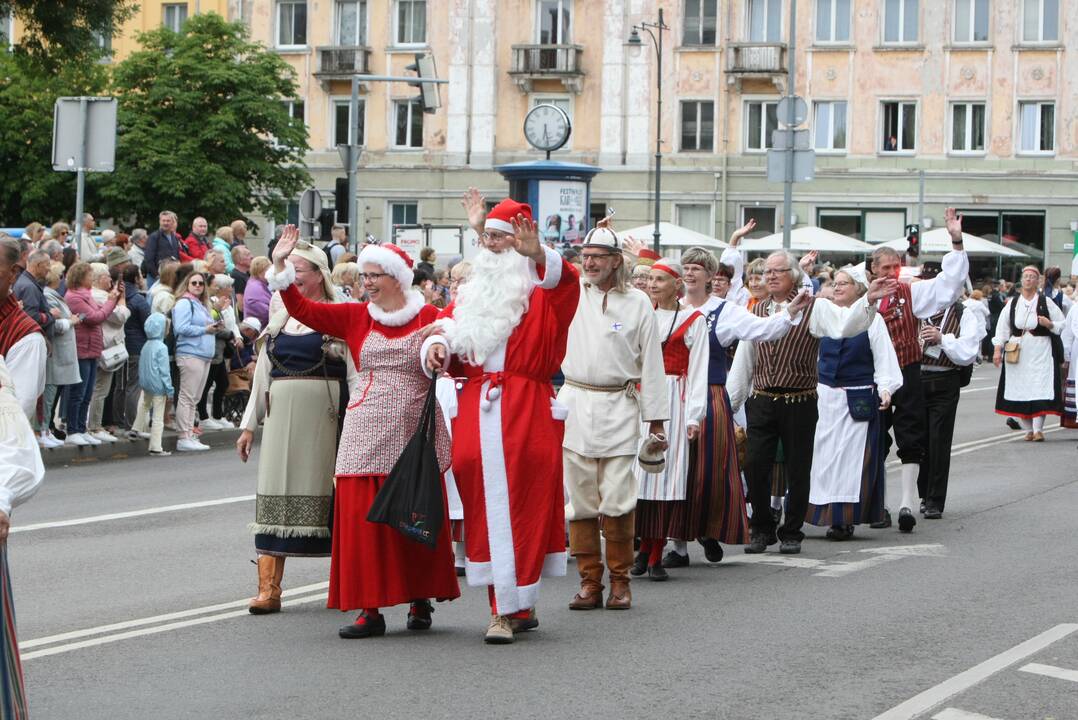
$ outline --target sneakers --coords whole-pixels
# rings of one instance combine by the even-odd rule
[[[103,441],[99,439],[88,433],[85,432],[80,434],[83,439],[86,440],[89,445],[99,445],[103,444]]]
[[[190,452],[205,451],[210,449],[210,447],[193,438],[182,438],[177,441],[176,449],[180,452]]]
[[[489,626],[484,638],[485,643],[490,644],[512,644],[514,641],[514,637],[511,623],[508,617],[500,615],[492,615]]]
[[[146,432],[133,430],[129,430],[126,434],[127,439],[131,440],[144,439],[150,439],[150,433]]]
[[[431,603],[427,600],[411,602],[406,625],[408,630],[426,630],[430,628],[432,624],[431,614],[434,612]]]
[[[51,449],[63,446],[65,443],[51,435],[52,434],[47,432],[38,436],[37,440],[40,447],[44,449]]]
[[[150,450],[148,454],[155,457],[166,457],[171,456],[171,452],[163,450]]]
[[[665,556],[662,561],[662,566],[665,568],[673,568],[686,567],[690,565],[690,560],[687,554],[686,555],[682,555],[671,549]]]
[[[217,430],[222,429],[218,421],[211,417],[207,418],[199,421],[198,427],[202,428],[204,430]]]
[[[339,630],[339,637],[343,639],[359,639],[384,636],[386,629],[384,616],[380,613],[370,615],[364,610],[359,615],[357,619],[353,624],[341,627]]]
[[[88,438],[82,434],[78,433],[69,433],[64,441],[66,445],[81,446],[87,446],[92,444]]]
[[[215,424],[216,428],[220,430],[235,429],[236,426],[228,420],[224,418],[211,418],[212,422]]]
[[[95,438],[104,443],[114,443],[118,441],[118,438],[103,429],[90,433],[91,437]]]

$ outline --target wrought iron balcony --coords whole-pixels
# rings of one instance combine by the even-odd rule
[[[726,48],[726,70],[729,84],[739,84],[743,78],[760,78],[769,79],[777,86],[781,87],[787,73],[786,54],[786,45],[782,43],[768,43],[751,42],[747,43],[731,43]]]
[[[569,90],[578,94],[582,91],[584,73],[581,62],[583,49],[580,45],[553,45],[533,44],[512,46],[512,64],[509,73],[520,87],[526,92],[531,92],[533,80],[559,80]]]
[[[350,78],[353,74],[370,74],[370,61],[371,49],[366,46],[331,46],[317,48],[319,62],[318,69],[315,73],[316,77],[322,80]]]

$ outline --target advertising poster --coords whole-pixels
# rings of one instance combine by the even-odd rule
[[[586,233],[588,218],[587,183],[579,181],[544,180],[539,182],[539,205],[536,219],[540,224],[540,230],[543,238],[556,245],[574,245],[582,243]]]

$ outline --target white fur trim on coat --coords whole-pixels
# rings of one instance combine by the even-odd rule
[[[295,282],[296,276],[295,266],[290,260],[284,260],[285,269],[278,274],[272,265],[266,274],[266,280],[268,288],[271,293],[285,290]]]
[[[391,250],[377,245],[370,244],[364,247],[357,259],[357,263],[361,265],[368,263],[378,265],[388,274],[394,277],[405,292],[412,286],[414,275],[413,271],[400,256]]]
[[[511,223],[506,221],[495,218],[486,218],[484,226],[484,230],[493,230],[502,232],[511,235],[515,235],[515,231]]]
[[[429,379],[434,377],[427,367],[426,360],[429,349],[436,344],[440,344],[445,348],[446,356],[445,361],[448,365],[449,355],[449,345],[448,341],[444,336],[437,334],[431,334],[422,344],[419,357],[421,366],[424,372]]]
[[[425,303],[422,294],[409,287],[405,294],[406,300],[406,306],[391,312],[384,310],[372,302],[368,303],[368,309],[372,318],[379,323],[392,327],[400,327],[412,321],[417,315]]]
[[[528,266],[531,277],[535,285],[542,289],[550,290],[555,288],[560,281],[562,273],[562,259],[561,255],[551,248],[543,246],[545,258],[544,276],[542,280],[539,279],[535,263],[529,263]]]

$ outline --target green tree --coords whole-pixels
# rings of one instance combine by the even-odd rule
[[[115,172],[91,176],[100,214],[155,228],[158,213],[165,208],[176,211],[184,225],[197,215],[205,216],[212,225],[225,223],[254,211],[273,216],[282,215],[286,201],[299,193],[311,180],[302,159],[308,147],[305,123],[293,119],[282,102],[297,95],[295,72],[279,56],[250,41],[244,26],[211,13],[189,18],[180,34],[163,28],[139,35],[142,49],[114,67],[113,90],[119,101],[119,132]]]
[[[131,0],[14,0],[0,0],[0,15],[12,14],[21,21],[24,29],[19,39],[19,49],[42,60],[46,59],[61,63],[72,56],[99,55],[98,37],[109,37],[116,34],[124,21],[133,15],[138,6]]]

